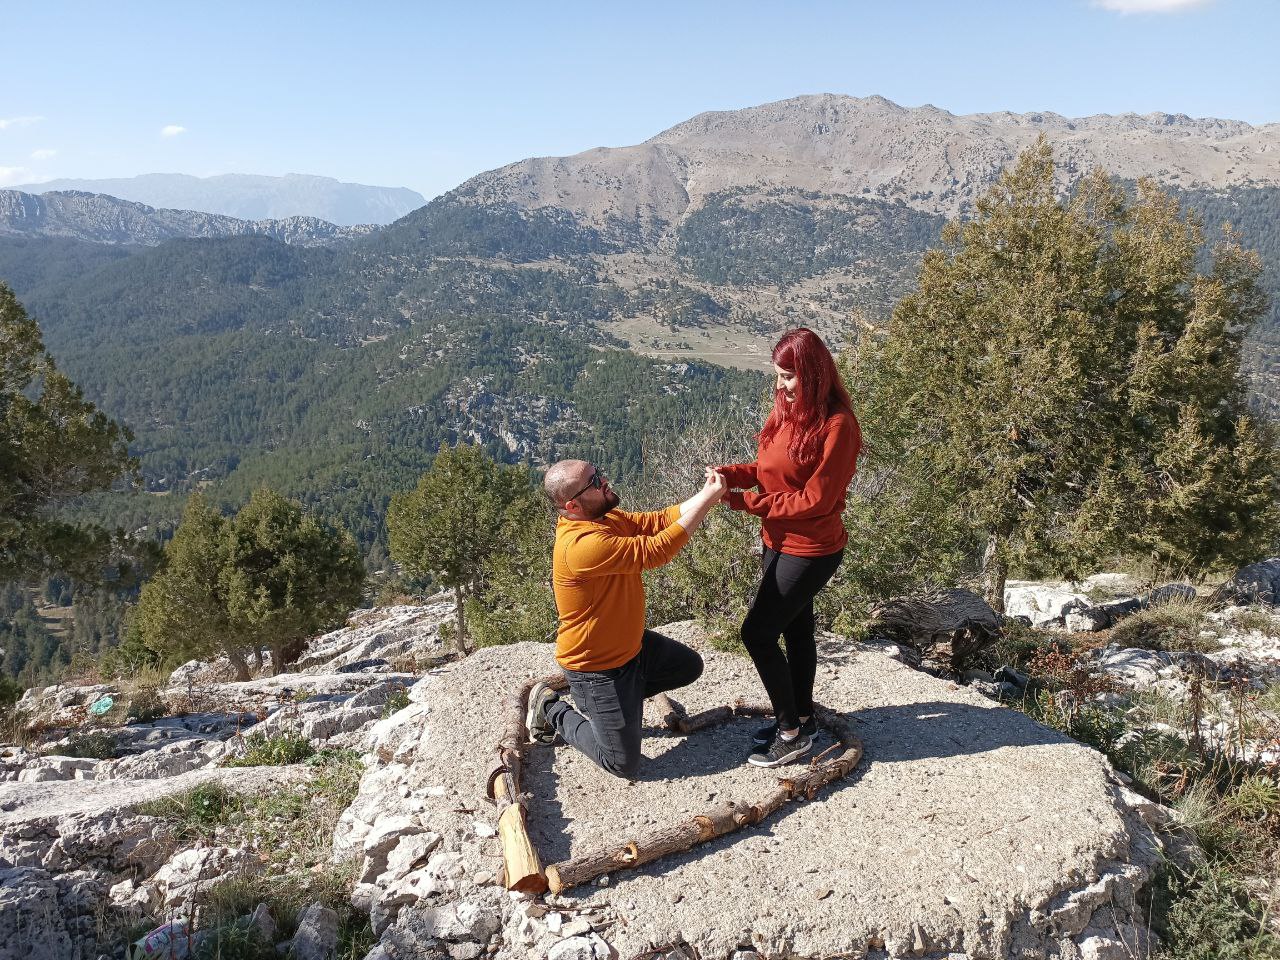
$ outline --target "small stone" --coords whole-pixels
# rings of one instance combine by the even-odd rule
[[[830,896],[833,891],[829,888],[825,888],[817,892],[816,897],[817,900],[822,900]]]
[[[568,938],[579,937],[589,933],[593,930],[592,924],[588,921],[582,918],[578,918],[564,924],[561,930],[561,936]]]
[[[474,824],[474,831],[476,835],[482,838],[490,838],[497,835],[497,830],[491,825],[482,821],[476,821]]]
[[[477,960],[484,952],[484,948],[480,944],[472,942],[466,942],[462,943],[453,943],[447,945],[447,951],[452,960]]]
[[[475,883],[480,886],[488,885],[492,883],[494,879],[493,875],[486,871],[479,871],[473,878]]]
[[[559,912],[551,912],[546,916],[544,921],[549,932],[555,934],[559,934],[564,923],[564,916]]]
[[[597,886],[606,886],[609,884],[610,878],[608,874],[603,874],[597,881]]]

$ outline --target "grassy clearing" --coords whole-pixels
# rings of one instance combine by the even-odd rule
[[[169,821],[184,843],[202,841],[255,851],[260,866],[211,888],[201,908],[201,928],[211,934],[205,956],[251,960],[276,956],[272,945],[262,944],[240,920],[266,902],[278,927],[277,941],[292,936],[303,908],[318,900],[338,913],[340,926],[339,960],[360,960],[375,942],[366,917],[349,905],[353,865],[330,863],[331,839],[339,817],[355,796],[363,769],[358,753],[348,750],[322,750],[306,759],[313,772],[309,778],[262,795],[239,795],[218,784],[205,784],[179,795],[162,798],[144,806],[138,812]]]
[[[1280,960],[1280,785],[1275,768],[1252,763],[1246,749],[1247,742],[1280,742],[1280,688],[1254,693],[1243,684],[1218,688],[1206,680],[1194,680],[1185,703],[1154,692],[1125,694],[1122,704],[1112,705],[1116,691],[1086,668],[1087,640],[1072,649],[1066,636],[1022,628],[1013,630],[991,654],[1024,670],[1033,678],[1026,697],[1013,705],[1036,719],[1105,753],[1117,768],[1133,778],[1135,789],[1175,809],[1179,822],[1194,831],[1206,855],[1203,864],[1181,868],[1168,863],[1152,885],[1147,906],[1161,945],[1151,960]],[[1201,649],[1204,612],[1197,604],[1175,603],[1131,616],[1111,632],[1111,642],[1169,650]],[[1203,721],[1220,724],[1226,732],[1210,745],[1199,733]]]

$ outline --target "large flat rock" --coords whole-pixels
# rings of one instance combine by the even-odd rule
[[[853,720],[866,754],[850,777],[827,788],[813,802],[792,804],[761,824],[597,884],[571,889],[552,906],[592,915],[600,932],[625,959],[655,946],[687,942],[704,958],[728,957],[737,948],[753,947],[767,956],[858,956],[882,947],[891,956],[929,956],[961,951],[971,957],[1108,957],[1145,925],[1133,902],[1158,857],[1160,810],[1123,787],[1100,754],[953,684],[913,670],[880,652],[829,639],[818,675],[817,699]],[[413,688],[414,705],[380,726],[370,771],[336,841],[339,855],[355,850],[377,820],[403,815],[442,835],[476,882],[470,893],[509,913],[512,902],[482,888],[501,855],[497,840],[473,829],[474,820],[494,820],[484,787],[501,731],[500,702],[525,679],[554,671],[550,646],[523,644],[481,651]],[[755,720],[736,720],[688,737],[665,734],[650,707],[641,775],[633,784],[610,777],[567,746],[530,748],[526,762],[531,834],[548,863],[606,841],[624,842],[656,826],[699,813],[716,801],[756,797],[780,774],[744,765]],[[675,694],[691,712],[764,694],[749,660],[703,649],[708,668],[699,683]],[[506,956],[539,956],[547,950],[545,937],[534,947],[504,942]],[[666,632],[694,642],[690,625],[672,625]]]

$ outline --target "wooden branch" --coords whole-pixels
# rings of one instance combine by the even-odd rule
[[[893,598],[873,608],[869,629],[905,646],[920,659],[935,661],[952,670],[958,670],[978,652],[998,639],[1003,628],[1000,616],[978,595],[964,589],[952,589],[924,597]]]
[[[488,777],[488,792],[500,810],[498,828],[504,859],[504,882],[507,889],[540,894],[547,889],[547,882],[538,853],[527,831],[525,801],[520,789],[524,746],[529,741],[525,721],[529,691],[539,681],[535,679],[524,683],[517,692],[507,699],[503,709],[504,716],[503,737],[498,746],[498,762]],[[568,684],[561,673],[543,680],[555,689],[562,689]]]
[[[783,807],[787,802],[802,797],[812,800],[822,787],[845,776],[856,766],[862,755],[862,746],[851,725],[835,712],[819,706],[815,710],[815,720],[835,736],[840,753],[831,759],[824,759],[829,750],[816,757],[795,776],[785,777],[751,802],[725,801],[690,820],[657,829],[624,844],[598,847],[546,868],[546,877],[552,892],[556,893],[616,870],[634,868],[761,821]],[[664,723],[683,732],[704,727],[736,715],[750,716],[767,715],[770,710],[762,705],[738,703],[731,707],[717,708],[689,717],[675,701],[663,696],[658,708],[664,711]]]

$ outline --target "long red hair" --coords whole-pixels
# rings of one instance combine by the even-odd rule
[[[819,435],[828,418],[841,409],[854,417],[851,399],[828,348],[819,336],[809,329],[801,327],[786,332],[772,350],[772,360],[778,367],[794,373],[798,380],[794,402],[787,402],[784,391],[776,390],[774,405],[759,434],[761,446],[769,444],[784,424],[789,424],[792,429],[787,453],[794,462],[805,465],[815,462],[819,455]]]

